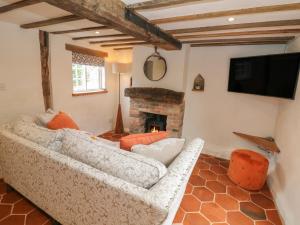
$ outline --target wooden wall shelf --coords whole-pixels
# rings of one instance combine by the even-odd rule
[[[250,135],[237,132],[232,132],[236,135],[257,145],[263,150],[268,151],[266,152],[276,153],[280,153],[280,150],[276,144],[275,141],[270,140],[266,138],[259,137]]]

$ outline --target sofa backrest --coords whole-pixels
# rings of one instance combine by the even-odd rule
[[[149,188],[159,181],[167,172],[166,166],[157,160],[134,153],[125,151],[109,145],[104,144],[97,140],[95,140],[86,135],[71,129],[65,129],[62,144],[61,153],[80,161],[109,174],[144,188]]]
[[[37,144],[27,140],[7,131],[0,130],[0,164],[2,168],[4,180],[40,208],[64,225],[84,225],[99,224],[100,220],[102,224],[109,225],[123,224],[130,225],[161,225],[163,221],[167,218],[168,213],[167,209],[161,207],[159,203],[151,198],[150,191],[113,176],[59,153],[45,148]]]

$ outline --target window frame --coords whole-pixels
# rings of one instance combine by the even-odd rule
[[[106,88],[106,76],[105,65],[101,66],[85,65],[84,64],[72,63],[72,96],[81,96],[95,94],[106,93],[108,92]],[[97,67],[98,71],[98,79],[99,85],[98,83],[99,88],[95,89],[88,89],[88,78],[87,73],[88,75],[87,68],[89,66]],[[74,80],[79,80],[78,76],[78,66],[84,66],[84,69],[82,70],[84,78],[82,80],[84,81],[85,89],[81,91],[75,91]],[[73,66],[75,65],[76,66],[75,70],[76,72],[75,76],[76,76],[74,79],[74,70]]]

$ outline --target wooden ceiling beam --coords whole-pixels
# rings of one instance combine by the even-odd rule
[[[108,56],[108,53],[106,52],[96,50],[92,49],[86,48],[83,47],[70,44],[66,44],[65,47],[66,50],[74,52],[83,54],[88,55],[99,57],[103,57],[103,58]]]
[[[296,26],[300,25],[300,19],[297,19],[293,20],[288,20],[274,21],[262,22],[246,23],[240,24],[220,25],[216,26],[202,27],[188,28],[178,29],[168,30],[166,31],[172,34],[173,34],[194,33],[199,32],[218,31],[223,30],[244,29],[249,28],[271,27],[291,26]]]
[[[0,14],[3,13],[17,9],[28,6],[40,3],[41,2],[43,1],[41,0],[24,0],[20,1],[7,5],[0,7]]]
[[[47,26],[54,25],[58,24],[63,23],[80,20],[82,19],[81,17],[74,15],[67,15],[69,16],[64,16],[50,19],[44,20],[42,21],[25,24],[20,25],[20,27],[26,29],[42,27]]]
[[[170,50],[181,49],[181,43],[171,35],[166,32],[157,26],[151,23],[143,17],[132,11],[127,9],[125,3],[119,0],[109,0],[111,1],[103,0],[63,0],[65,1],[57,0],[43,0],[46,2],[56,7],[60,8],[80,17],[100,24],[107,25],[123,33],[130,35],[134,37],[148,42],[157,45],[162,48]]]
[[[104,44],[100,46],[102,47],[116,47],[127,46],[142,45],[146,45],[150,43],[147,42],[129,42],[127,43],[110,44]]]
[[[154,9],[166,7],[179,5],[183,4],[192,3],[204,2],[206,0],[152,0],[150,1],[142,2],[128,5],[127,7],[135,10],[139,10]]]
[[[92,41],[88,43],[92,44],[98,44],[109,43],[113,43],[128,42],[139,41],[139,39],[133,38],[128,38],[124,39],[115,39],[111,40],[113,39],[108,40],[96,41]]]
[[[122,50],[131,50],[134,48],[132,47],[123,47],[119,48],[114,48],[113,50],[119,51]]]
[[[262,30],[248,31],[232,32],[218,33],[200,34],[188,35],[184,35],[174,36],[178,39],[183,39],[202,38],[220,37],[239,36],[246,36],[265,35],[284,34],[300,33],[300,28],[298,29],[286,29],[268,30]]]
[[[106,38],[122,37],[130,37],[129,35],[125,34],[111,34],[107,35],[103,35],[91,36],[87,36],[77,37],[71,38],[74,40],[78,40],[91,39]]]
[[[187,21],[204,19],[208,19],[222,17],[227,17],[241,15],[245,15],[263,13],[277,12],[284,11],[299,10],[300,8],[300,3],[293,3],[289,4],[273,5],[268,6],[256,7],[252,8],[248,8],[233,10],[221,11],[204,13],[200,14],[188,15],[165,18],[152,20],[151,22],[157,24],[163,24],[170,23]]]
[[[110,27],[106,26],[98,26],[94,27],[90,27],[77,29],[67,30],[59,31],[49,32],[52,34],[62,34],[75,33],[82,32],[91,31],[95,31],[102,30],[111,29]]]
[[[287,41],[261,41],[259,42],[236,42],[218,43],[210,43],[196,44],[192,44],[191,47],[208,47],[225,46],[231,46],[248,45],[266,45],[283,44],[287,44]]]
[[[224,39],[210,39],[186,41],[185,41],[181,43],[188,44],[196,44],[213,43],[223,43],[230,42],[228,43],[235,42],[261,42],[282,41],[289,41],[294,39],[296,37],[294,36],[288,36],[284,37],[264,37],[246,38],[242,38]]]

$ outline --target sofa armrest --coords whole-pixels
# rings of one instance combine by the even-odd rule
[[[36,144],[5,131],[0,131],[0,164],[2,168],[5,181],[47,213],[64,225],[138,225],[158,225],[162,223],[167,216],[167,210],[151,198],[150,191],[126,182],[61,154],[44,148]]]
[[[182,151],[172,163],[168,169],[168,174],[162,178],[159,182],[150,189],[151,194],[153,199],[159,200],[160,205],[165,208],[169,211],[172,206],[174,205],[174,201],[178,201],[178,195],[181,195],[180,190],[184,189],[189,179],[195,165],[199,157],[204,145],[204,141],[198,137],[186,145]]]

